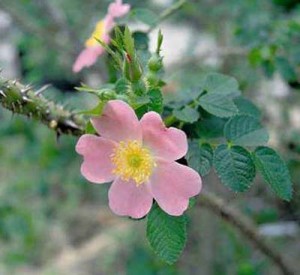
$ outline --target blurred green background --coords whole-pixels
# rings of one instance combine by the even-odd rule
[[[74,151],[76,137],[62,136],[57,140],[55,134],[45,127],[9,112],[0,107],[0,270],[0,274],[202,274],[237,274],[241,275],[278,274],[278,270],[231,227],[204,209],[196,208],[189,212],[189,239],[182,258],[173,266],[166,265],[155,258],[146,241],[144,230],[144,221],[132,221],[114,216],[107,207],[107,186],[98,186],[89,183],[80,176],[81,159]],[[289,203],[280,201],[258,181],[247,194],[234,194],[222,187],[213,172],[204,179],[205,187],[223,196],[234,206],[242,210],[257,223],[261,231],[286,257],[296,270],[300,269],[299,261],[300,253],[300,106],[300,6],[297,0],[196,0],[190,1],[179,11],[165,21],[160,26],[165,36],[163,50],[166,66],[165,80],[168,84],[165,88],[166,98],[190,93],[197,84],[201,72],[216,71],[234,76],[238,79],[246,96],[258,104],[264,115],[264,120],[271,134],[271,145],[277,148],[288,162],[292,174],[295,191],[293,200]],[[107,80],[104,56],[95,66],[76,75],[71,72],[72,64],[96,22],[104,16],[110,1],[90,0],[0,0],[0,64],[6,77],[17,78],[38,88],[49,83],[53,85],[44,93],[47,97],[64,104],[71,109],[81,109],[97,104],[93,97],[86,98],[73,90],[83,81],[96,88]],[[146,15],[158,15],[175,2],[170,0],[137,1],[128,0],[134,9],[150,9],[142,16],[133,12],[122,22],[128,22],[132,28],[146,30],[151,17],[145,19]],[[152,48],[155,43],[156,28],[150,36]]]

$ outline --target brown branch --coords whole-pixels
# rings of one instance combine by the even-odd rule
[[[200,204],[216,214],[218,216],[226,221],[232,225],[240,231],[251,243],[265,255],[281,270],[282,274],[286,275],[290,275],[297,274],[290,267],[286,262],[285,258],[270,245],[258,232],[253,222],[240,212],[236,209],[229,206],[224,200],[209,192],[203,191],[200,196]]]

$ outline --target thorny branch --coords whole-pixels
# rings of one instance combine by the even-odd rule
[[[85,129],[86,121],[80,116],[49,100],[44,97],[41,92],[43,88],[35,92],[30,86],[23,85],[17,81],[5,80],[0,78],[0,102],[3,107],[15,113],[19,114],[38,120],[52,129],[55,130],[58,135],[63,134],[70,134],[76,136],[82,135]]]

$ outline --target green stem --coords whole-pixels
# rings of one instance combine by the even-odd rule
[[[156,24],[150,27],[147,32],[148,33],[152,32],[159,24],[175,13],[183,7],[187,2],[187,0],[179,0],[167,9],[160,14],[159,19],[158,19]]]
[[[171,115],[167,116],[164,120],[164,124],[165,122],[166,127],[170,127],[171,126],[176,122],[177,122],[177,120],[175,116]]]

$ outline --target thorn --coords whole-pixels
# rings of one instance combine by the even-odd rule
[[[38,96],[51,86],[51,84],[47,84],[45,85],[35,92],[35,95]]]
[[[80,128],[76,123],[71,120],[66,120],[65,123],[68,127],[70,127],[74,129],[80,129]]]
[[[6,97],[6,94],[2,91],[4,90],[0,90],[0,95],[4,97]]]
[[[22,99],[26,102],[35,102],[32,100],[26,96],[22,96]]]
[[[26,94],[30,89],[31,91],[32,87],[31,85],[26,85],[25,87],[21,89],[21,93],[25,93]]]

